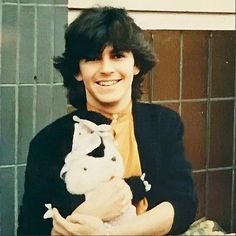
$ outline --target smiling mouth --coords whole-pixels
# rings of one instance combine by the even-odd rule
[[[111,86],[116,84],[121,80],[109,80],[105,81],[101,81],[97,82],[98,85],[103,86]]]

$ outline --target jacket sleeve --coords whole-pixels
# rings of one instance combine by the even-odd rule
[[[30,145],[25,175],[25,179],[24,192],[22,204],[19,211],[18,224],[17,235],[46,235],[50,234],[52,224],[50,219],[43,219],[43,215],[47,210],[44,205],[46,200],[46,196],[50,191],[48,183],[45,180],[45,173],[43,173],[43,164],[40,160],[41,155],[43,155],[45,147],[36,142],[32,141]]]
[[[190,164],[186,161],[184,152],[183,137],[183,124],[180,117],[177,113],[172,113],[174,114],[171,118],[163,135],[161,140],[163,141],[162,146],[162,158],[163,158],[162,162],[163,164],[161,174],[161,182],[159,192],[163,201],[169,201],[173,205],[175,213],[174,217],[174,221],[171,229],[170,234],[179,234],[185,232],[193,221],[194,221],[198,203],[193,181],[192,174],[192,169]]]

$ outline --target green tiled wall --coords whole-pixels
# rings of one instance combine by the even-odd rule
[[[0,114],[1,112],[0,119],[0,123],[1,127],[0,132],[1,136],[0,137],[0,165],[10,165],[14,164],[15,148],[15,101],[15,88],[13,87],[0,87],[0,98],[1,96],[0,105]]]
[[[33,103],[33,97],[34,95],[33,90],[33,86],[25,86],[23,87],[19,87],[19,93],[18,102],[20,108],[18,112],[18,124],[19,122],[18,131],[18,137],[22,138],[18,139],[18,149],[17,162],[18,164],[22,164],[26,162],[26,160],[28,149],[29,140],[32,138],[33,134],[33,108],[34,110]]]
[[[1,53],[2,57],[1,56],[2,68],[1,75],[0,79],[1,83],[15,83],[16,67],[16,56],[17,50],[16,50],[18,34],[17,36],[17,7],[14,5],[3,5],[2,8],[2,43],[3,45]]]
[[[9,167],[11,168],[1,168],[0,175],[1,181],[1,185],[4,186],[0,188],[0,205],[1,209],[0,220],[1,224],[0,231],[0,235],[14,235],[14,228],[15,224],[14,220],[15,212],[14,213],[15,207],[14,205],[15,201],[14,197],[15,193],[15,181],[14,171],[15,171],[13,167]]]
[[[35,15],[35,11],[34,7],[30,6],[31,7],[23,6],[20,9],[19,15],[20,19],[19,32],[19,39],[20,37],[19,44],[19,79],[20,83],[29,83],[29,84],[33,82],[34,72],[34,45],[35,41],[34,40],[35,26],[34,21]]]
[[[52,121],[66,113],[67,107],[66,94],[62,84],[62,80],[58,72],[54,71],[52,57],[60,55],[63,50],[64,44],[64,28],[67,23],[67,0],[0,0],[0,30],[1,34],[0,39],[0,134],[0,229],[0,235],[16,235],[18,210],[22,199],[24,182],[24,176],[29,142],[38,131]]]

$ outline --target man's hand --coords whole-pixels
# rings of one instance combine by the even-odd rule
[[[96,188],[88,197],[85,202],[75,209],[74,213],[79,213],[83,214],[96,216],[104,221],[110,220],[120,215],[127,210],[131,203],[132,197],[132,193],[127,183],[123,179],[113,178],[109,182],[103,183]]]
[[[106,229],[102,221],[98,218],[93,216],[78,214],[79,213],[74,213],[66,218],[66,219],[62,217],[56,208],[54,208],[53,211],[53,227],[51,233],[51,235],[105,235],[106,233]]]

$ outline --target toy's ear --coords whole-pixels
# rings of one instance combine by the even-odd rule
[[[81,120],[78,116],[74,115],[73,118],[73,120],[79,123],[80,121],[81,123]]]
[[[72,152],[76,152],[78,156],[81,155],[85,155],[89,153],[101,144],[101,140],[99,136],[94,133],[91,133],[91,131],[89,125],[96,125],[91,122],[86,120],[80,119],[79,117],[75,116],[73,116],[73,120],[77,122],[77,123],[74,124],[74,131],[72,143]]]

